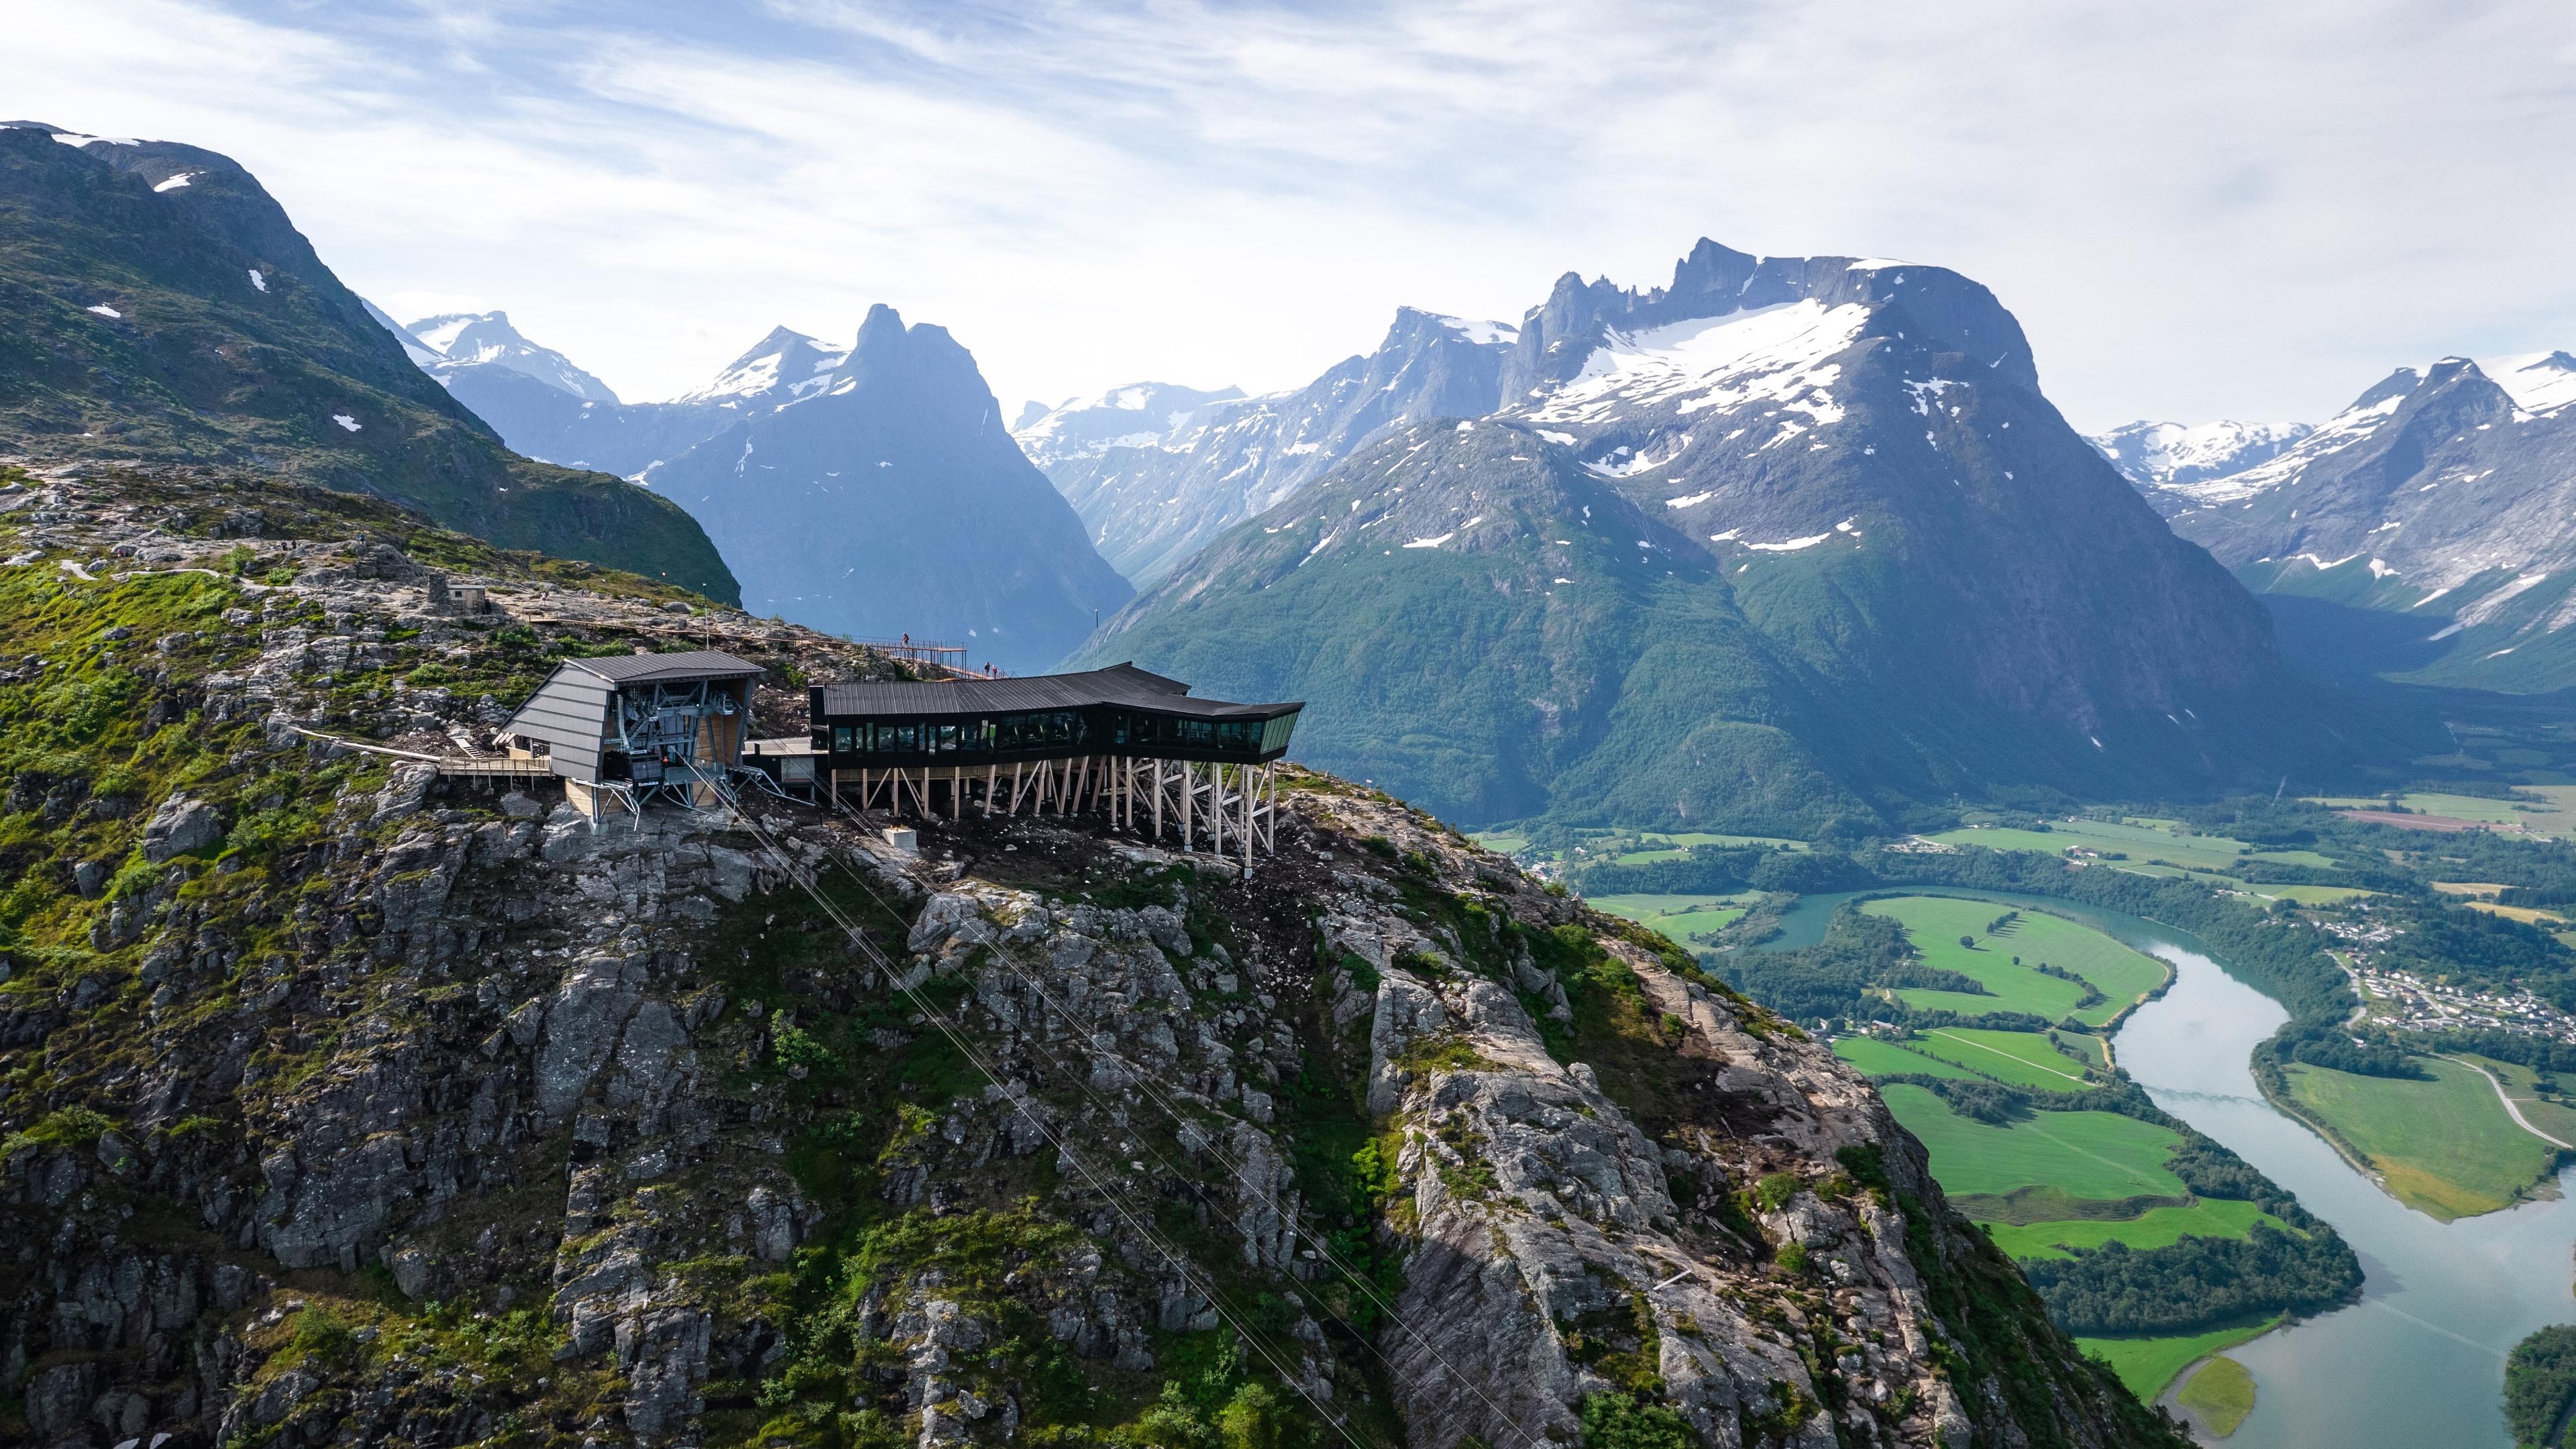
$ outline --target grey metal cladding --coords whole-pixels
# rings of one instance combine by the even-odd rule
[[[689,651],[676,653],[596,657],[566,662],[568,666],[611,681],[621,682],[726,679],[757,676],[765,672],[759,666],[718,651]]]
[[[614,693],[613,687],[598,675],[566,664],[558,667],[504,727],[508,732],[547,741],[555,773],[586,782],[596,781]]]

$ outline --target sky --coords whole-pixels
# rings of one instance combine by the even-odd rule
[[[1883,256],[1952,267],[1991,287],[2030,332],[2048,395],[2082,428],[2138,419],[2319,420],[2401,364],[2576,345],[2576,7],[2559,0],[2161,0],[2151,5],[2060,0],[1388,0],[1356,4],[1122,3],[401,3],[397,0],[0,0],[10,112],[83,132],[184,141],[229,154],[260,177],[343,279],[399,316],[496,308],[636,401],[694,388],[777,323],[845,342],[873,301],[951,329],[1011,410],[1143,379],[1279,390],[1376,344],[1397,306],[1516,321],[1564,271],[1653,286],[1700,235],[1755,254]]]

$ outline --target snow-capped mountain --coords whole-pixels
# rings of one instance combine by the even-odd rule
[[[673,405],[706,404],[737,412],[776,407],[814,395],[829,385],[849,349],[831,346],[780,325],[721,371],[709,384],[670,400]]]
[[[1402,308],[1376,351],[1346,359],[1302,389],[1250,398],[1199,393],[1165,384],[1137,384],[1046,412],[1016,430],[1023,447],[1082,516],[1104,556],[1132,580],[1156,580],[1229,526],[1272,506],[1389,427],[1425,418],[1483,415],[1499,405],[1501,364],[1517,332],[1510,324],[1457,318]],[[1194,395],[1203,401],[1187,410],[1174,405]]]
[[[2079,797],[2152,796],[2319,769],[2387,743],[2377,727],[2287,668],[2262,608],[2201,550],[2185,545],[2045,399],[2021,328],[1986,289],[1944,268],[1853,258],[1757,258],[1701,241],[1661,289],[1630,290],[1568,274],[1502,343],[1469,344],[1499,362],[1494,405],[1385,426],[1337,467],[1228,531],[1149,589],[1085,648],[1091,661],[1131,658],[1245,697],[1304,698],[1313,706],[1300,754],[1465,820],[1655,821],[1695,829],[1807,830],[1955,792],[2046,787]]]
[[[2562,351],[2488,359],[2445,358],[2421,368],[2401,368],[2288,450],[2251,468],[2176,488],[2170,523],[2266,594],[2307,601],[2276,608],[2295,642],[2331,653],[2334,667],[2403,672],[2425,682],[2547,690],[2576,682],[2576,360]],[[2352,653],[2352,641],[2367,636],[2380,641],[2364,654]],[[2400,616],[2405,629],[2365,615]]]
[[[1133,591],[1088,543],[1081,520],[1014,443],[970,353],[939,326],[905,325],[892,308],[873,307],[849,351],[818,370],[828,383],[781,404],[728,414],[722,431],[645,473],[645,483],[696,515],[744,583],[745,608],[859,636],[937,638],[969,645],[972,661],[1027,673],[1054,665]],[[726,377],[768,377],[763,390],[720,394],[728,403],[804,385],[817,375],[810,340],[783,333],[796,345],[735,364]]]
[[[521,453],[570,466],[597,468],[633,479],[657,462],[674,458],[739,418],[814,396],[829,384],[846,351],[784,327],[775,328],[703,386],[668,401],[629,404],[596,397],[571,382],[575,377],[597,381],[564,358],[561,367],[513,365],[505,356],[463,363],[430,348],[430,342],[469,346],[477,356],[495,344],[490,328],[453,328],[443,324],[423,337],[395,327],[416,361]],[[563,357],[519,337],[529,356]]]
[[[2088,437],[2132,484],[2140,488],[2160,512],[2169,513],[2187,505],[2191,486],[2243,471],[2278,456],[2314,431],[2308,424],[2222,421],[2196,425],[2141,420]]]
[[[619,401],[607,385],[559,352],[534,343],[519,333],[502,310],[481,313],[436,315],[407,324],[404,330],[440,357],[425,369],[453,388],[452,378],[467,368],[496,367],[523,374],[583,400],[612,404]]]

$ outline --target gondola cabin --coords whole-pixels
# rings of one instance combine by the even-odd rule
[[[634,813],[657,795],[699,809],[714,807],[729,773],[740,767],[751,694],[761,668],[719,651],[695,651],[565,660],[502,729],[513,754],[547,759],[564,782],[568,800],[597,822],[604,806],[618,806]]]

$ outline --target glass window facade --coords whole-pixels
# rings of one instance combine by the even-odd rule
[[[913,719],[878,717],[817,722],[816,744],[825,742],[842,766],[1008,761],[1090,753],[1157,755],[1180,758],[1253,761],[1274,758],[1286,749],[1295,723],[1295,711],[1272,719],[1217,720],[1104,705],[1094,707],[1010,713],[971,718]]]

